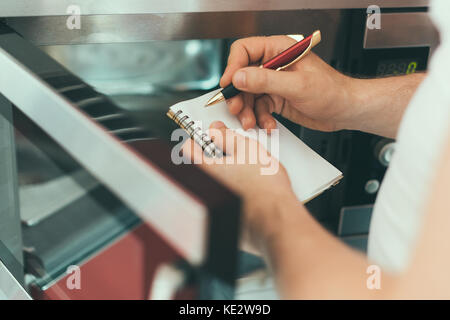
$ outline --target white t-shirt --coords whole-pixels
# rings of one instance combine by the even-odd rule
[[[443,148],[449,137],[450,111],[450,0],[433,0],[430,13],[441,34],[441,44],[432,58],[430,63],[427,77],[417,91],[406,111],[399,130],[395,154],[388,169],[376,201],[369,234],[368,256],[373,262],[390,271],[399,272],[407,266],[423,221],[424,207],[431,191],[433,180],[437,173],[438,164],[443,152]]]

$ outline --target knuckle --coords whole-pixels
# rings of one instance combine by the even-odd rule
[[[230,48],[230,52],[232,52],[237,51],[235,50],[243,47],[243,40],[245,39],[239,39],[235,41],[231,44]]]
[[[231,44],[231,48],[236,48],[237,44],[238,46],[241,41],[242,43],[242,39],[238,39],[236,40]]]
[[[305,81],[305,77],[307,80],[308,76],[306,76],[301,73],[295,73],[294,82],[295,80],[296,87],[299,92],[301,92],[307,89],[308,83],[309,82]]]

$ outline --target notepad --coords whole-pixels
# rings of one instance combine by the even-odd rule
[[[294,191],[299,200],[303,202],[307,202],[331,187],[337,184],[343,176],[340,171],[310,148],[283,125],[277,121],[277,129],[279,129],[278,153],[277,157],[281,164],[285,167],[288,174]],[[248,132],[243,130],[240,122],[237,117],[229,113],[226,102],[221,102],[207,108],[204,107],[207,101],[221,89],[219,89],[196,98],[175,104],[170,109],[177,117],[178,121],[182,120],[183,124],[194,122],[191,126],[198,127],[205,132],[211,123],[218,120],[222,121],[228,128],[236,130],[240,134],[259,141],[266,147],[272,138],[265,136],[265,130],[256,128]]]

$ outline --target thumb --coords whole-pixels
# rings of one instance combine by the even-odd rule
[[[275,94],[287,98],[293,98],[298,95],[301,79],[297,73],[290,71],[285,71],[281,72],[269,69],[254,67],[248,67],[238,70],[233,76],[232,81],[234,86],[239,90],[257,94]]]

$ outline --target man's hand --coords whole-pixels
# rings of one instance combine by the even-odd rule
[[[247,66],[263,63],[294,44],[296,41],[286,36],[273,36],[269,37],[256,37],[238,40],[231,46],[227,67],[219,83],[223,88],[233,82],[234,86],[242,91],[247,92],[228,100],[230,113],[238,115],[244,129],[252,128],[257,123],[262,128],[269,130],[275,128],[276,124],[271,114],[276,113],[294,122],[310,128],[325,131],[339,130],[348,127],[346,122],[351,118],[352,112],[349,107],[348,99],[351,79],[341,74],[327,64],[313,53],[308,54],[303,60],[291,66],[286,71],[278,72],[273,70]]]
[[[217,146],[227,154],[222,158],[206,158],[201,147],[192,140],[185,143],[182,150],[184,156],[191,159],[202,168],[241,196],[244,204],[243,210],[245,214],[244,243],[244,248],[256,253],[259,252],[261,239],[268,237],[280,231],[278,223],[290,217],[283,216],[285,212],[278,207],[288,199],[301,205],[294,194],[285,168],[262,147],[257,141],[245,137],[228,128],[221,122],[215,122],[210,126],[209,135]],[[272,165],[275,161],[277,170],[270,175],[261,175],[261,169]],[[254,164],[249,161],[251,152],[257,152],[258,156]]]
[[[417,88],[425,76],[420,74],[379,79],[359,79],[347,77],[334,69],[313,53],[309,53],[305,58],[291,66],[285,71],[278,72],[273,70],[255,67],[275,56],[293,44],[294,40],[286,36],[273,36],[269,37],[255,37],[238,40],[232,44],[226,69],[219,84],[224,87],[231,83],[243,92],[234,98],[227,100],[230,112],[239,118],[244,129],[252,128],[257,124],[262,128],[270,130],[277,126],[272,113],[278,114],[296,123],[315,130],[332,131],[344,129],[357,130],[395,138],[404,111]]]
[[[191,140],[183,146],[183,155],[197,161],[204,160],[200,166],[243,197],[246,227],[243,235],[249,248],[264,255],[272,269],[282,297],[292,299],[347,299],[378,299],[419,298],[436,299],[449,298],[449,279],[447,275],[450,267],[450,259],[446,253],[450,251],[449,231],[450,227],[448,192],[450,188],[450,142],[446,144],[446,149],[437,170],[436,180],[424,215],[423,228],[409,267],[403,272],[398,274],[382,273],[382,285],[380,290],[369,290],[367,286],[367,267],[373,264],[362,254],[350,248],[323,229],[296,198],[291,189],[287,174],[281,166],[277,174],[270,176],[260,175],[261,164],[236,164],[235,160],[240,154],[249,152],[250,140],[226,128],[223,123],[218,122],[211,127],[211,135],[215,137],[215,143],[226,151],[225,164],[211,164],[211,159],[204,158],[202,149]],[[227,142],[234,139],[242,144],[235,144],[236,148],[227,149]]]

